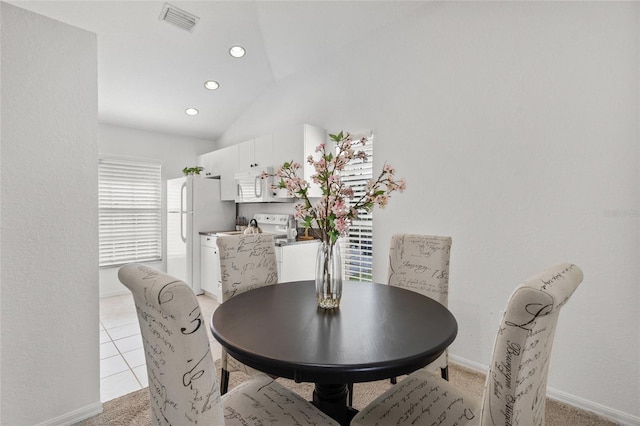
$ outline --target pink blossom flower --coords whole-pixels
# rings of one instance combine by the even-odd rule
[[[387,205],[389,198],[387,194],[379,194],[374,200],[374,202],[380,206],[382,208],[383,208]]]
[[[339,215],[346,207],[346,206],[343,199],[337,199],[333,204],[331,208],[332,212],[337,215]]]
[[[401,192],[407,187],[404,179],[393,180],[395,171],[390,165],[385,164],[382,172],[376,177],[367,182],[364,194],[355,192],[347,182],[343,182],[340,173],[352,160],[367,161],[369,156],[362,150],[357,150],[358,145],[365,146],[368,141],[366,137],[354,141],[349,134],[329,135],[336,145],[335,154],[328,153],[326,144],[320,144],[314,152],[320,153],[317,160],[310,154],[305,161],[314,167],[315,173],[310,178],[313,184],[320,186],[324,195],[312,204],[307,192],[310,184],[296,173],[303,167],[298,163],[286,163],[276,170],[275,176],[280,180],[274,187],[285,188],[289,194],[305,202],[295,205],[295,217],[308,223],[311,222],[317,226],[324,241],[335,243],[337,236],[346,234],[353,219],[363,212],[369,212],[376,204],[382,208],[388,204],[390,193],[397,190]]]
[[[341,217],[334,222],[334,225],[337,231],[341,234],[345,234],[348,230],[349,223],[345,217]]]
[[[354,196],[354,192],[352,188],[350,187],[345,187],[341,189],[340,193],[344,196],[350,199],[352,199]]]

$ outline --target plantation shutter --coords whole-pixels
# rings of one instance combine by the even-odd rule
[[[373,276],[372,263],[373,219],[373,211],[369,213],[361,211],[358,219],[352,221],[348,234],[342,238],[344,265],[344,276],[345,280],[364,281],[372,281]],[[371,135],[364,147],[358,145],[357,150],[365,151],[369,157],[366,162],[360,159],[352,159],[341,173],[342,180],[354,190],[354,201],[359,199],[366,192],[366,185],[373,176],[373,139]]]
[[[161,164],[154,162],[133,161],[117,159],[99,159],[99,265],[104,267],[134,262],[145,262],[162,260],[161,182]]]

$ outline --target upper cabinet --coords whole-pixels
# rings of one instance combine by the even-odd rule
[[[302,178],[309,183],[309,191],[308,193],[310,197],[322,197],[322,191],[319,185],[312,182],[310,177],[317,172],[312,165],[306,162],[309,155],[316,157],[316,147],[322,143],[327,143],[327,132],[322,128],[308,124],[301,124],[299,125],[290,127],[276,131],[273,135],[273,146],[278,148],[274,152],[274,159],[278,160],[275,165],[277,167],[281,166],[283,162],[292,161],[300,163],[302,170]]]
[[[325,130],[319,127],[307,124],[303,124],[282,129],[274,132],[274,140],[273,138],[275,166],[277,168],[285,162],[297,162],[301,164],[302,170],[302,176],[310,185],[308,194],[312,197],[319,197],[323,195],[319,185],[315,184],[311,181],[311,176],[316,173],[313,166],[307,163],[307,157],[310,155],[316,157],[315,148],[322,143],[326,143],[327,135]]]
[[[215,157],[217,156],[217,151],[213,151],[208,153],[200,155],[198,157],[197,165],[203,167],[203,171],[201,173],[202,176],[207,177],[219,176],[220,174],[219,170],[215,167],[216,161]]]
[[[303,125],[293,126],[277,130],[273,135],[273,161],[274,171],[286,162],[297,162],[301,163],[305,161],[304,156],[304,138]]]
[[[315,148],[320,144],[326,142],[327,135],[325,130],[316,126],[305,124],[280,129],[271,134],[262,136],[234,145],[198,156],[198,164],[204,168],[203,176],[220,176],[221,182],[221,200],[235,200],[235,173],[262,171],[267,167],[273,167],[274,173],[284,162],[299,162],[302,167],[302,177],[309,182],[311,182],[310,176],[315,173],[314,167],[306,163],[307,156],[315,154]],[[322,194],[319,186],[311,184],[309,194],[313,197],[320,197]]]
[[[220,176],[221,182],[221,200],[235,200],[235,186],[234,175],[236,171],[236,167],[238,156],[238,146],[237,144],[198,156],[198,164],[204,168],[203,172],[205,177],[210,176]]]
[[[302,177],[310,183],[309,196],[314,197],[319,197],[323,195],[319,185],[311,183],[311,176],[316,173],[313,166],[308,164],[306,160],[309,155],[315,156],[315,150],[318,145],[326,142],[327,134],[325,130],[319,127],[307,124],[302,124],[279,129],[273,133],[272,148],[272,164],[275,172],[284,162],[299,162],[302,168]]]
[[[272,154],[273,148],[273,138],[271,134],[269,134],[238,144],[237,171],[240,172],[245,172],[257,169],[261,170],[269,166],[273,166],[273,158]]]
[[[318,145],[322,143],[327,143],[327,133],[324,129],[314,126],[305,124],[303,125],[304,135],[304,142],[303,146],[304,150],[304,161],[303,165],[304,175],[304,179],[310,183],[308,194],[311,197],[322,197],[322,191],[319,185],[312,182],[310,178],[315,172],[315,168],[311,165],[307,163],[306,158],[311,154],[315,159],[315,150]]]

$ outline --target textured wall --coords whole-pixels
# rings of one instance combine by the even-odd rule
[[[162,162],[163,196],[163,212],[166,212],[166,201],[165,180],[183,176],[181,170],[186,166],[195,166],[198,155],[216,150],[215,142],[196,138],[159,133],[107,124],[99,124],[99,149],[100,155],[111,155],[129,158],[138,158],[158,160]],[[129,292],[120,282],[117,277],[118,267],[99,269],[99,292],[101,298],[120,294],[125,294]],[[146,264],[162,271],[166,271],[166,260],[160,262],[152,262]],[[163,227],[163,259],[166,259],[166,226]]]
[[[639,228],[638,63],[638,2],[425,2],[422,11],[354,44],[306,71],[281,81],[254,104],[220,139],[221,146],[286,125],[307,122],[331,131],[373,129],[376,136],[375,168],[379,171],[386,160],[408,181],[406,194],[393,195],[387,209],[375,211],[374,278],[385,281],[390,236],[398,231],[452,236],[449,305],[459,321],[459,336],[449,352],[476,366],[488,364],[500,314],[512,289],[521,281],[559,261],[574,262],[584,270],[585,280],[561,315],[549,382],[555,396],[630,420],[640,421],[640,336],[633,325],[640,322],[638,275]]]
[[[2,97],[0,217],[2,265],[0,272],[2,344],[1,407],[0,424],[13,425],[35,424],[70,415],[100,410],[99,382],[97,211],[97,45],[95,35],[7,4],[2,2],[1,29]]]

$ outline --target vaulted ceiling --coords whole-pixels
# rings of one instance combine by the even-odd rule
[[[216,140],[261,94],[281,81],[326,59],[337,49],[347,47],[355,41],[387,25],[401,25],[426,4],[420,1],[391,1],[169,1],[170,4],[199,18],[191,32],[159,19],[166,2],[158,1],[8,1],[14,5],[97,34],[99,118],[101,122]],[[246,56],[238,60],[229,54],[229,47],[241,44],[246,50]],[[203,87],[206,80],[219,81],[219,89],[211,91]],[[187,116],[184,111],[192,106],[200,111],[196,116]]]

